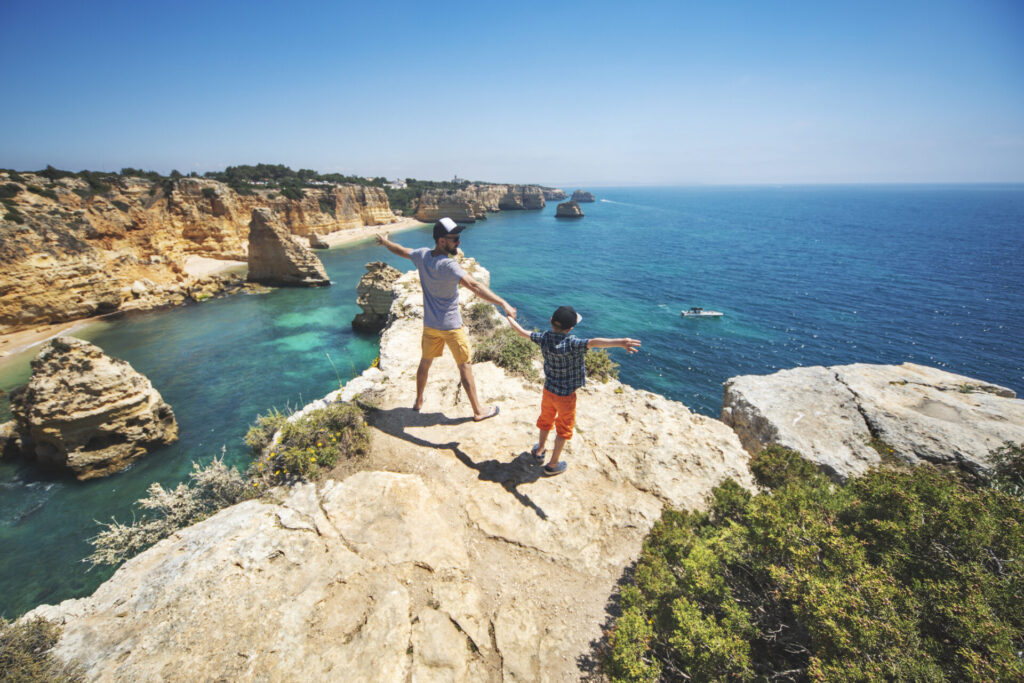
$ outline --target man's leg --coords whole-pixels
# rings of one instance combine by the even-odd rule
[[[432,364],[433,358],[422,357],[417,370],[416,381],[416,398],[413,409],[418,411],[422,408],[429,370]]]
[[[490,407],[482,408],[478,400],[471,363],[458,364],[458,367],[462,385],[470,402],[475,418],[479,420],[489,415],[491,411]]]

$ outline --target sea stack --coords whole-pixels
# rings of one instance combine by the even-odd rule
[[[558,204],[556,211],[556,218],[581,218],[585,216],[579,204],[575,200]]]
[[[258,207],[252,210],[249,235],[249,281],[274,286],[323,286],[331,284],[322,264],[316,255],[306,246],[296,241],[274,212],[268,208]]]
[[[571,200],[576,202],[585,203],[585,202],[590,203],[595,202],[595,198],[593,194],[589,192],[582,190],[577,190],[572,193]]]
[[[178,427],[172,410],[146,377],[137,372],[125,361],[112,359],[91,343],[70,336],[61,336],[49,341],[32,362],[32,375],[27,385],[11,394],[11,409],[15,419],[16,435],[22,454],[47,466],[68,469],[80,480],[104,476],[121,470],[153,449],[177,441]]]
[[[366,264],[367,273],[363,275],[357,287],[358,298],[357,302],[363,312],[356,315],[352,322],[352,326],[356,331],[377,333],[381,331],[385,325],[395,296],[393,289],[394,282],[401,276],[401,272],[395,268],[381,261],[377,261]]]

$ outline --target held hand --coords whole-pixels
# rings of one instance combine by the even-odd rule
[[[502,307],[506,316],[512,319],[515,319],[517,314],[517,310],[513,307],[507,303],[504,303]]]
[[[388,241],[389,237],[389,233],[385,233],[380,234],[376,235],[376,243],[379,245],[384,246],[387,241]]]
[[[622,347],[630,354],[638,352],[639,348],[641,345],[641,341],[636,339],[626,338],[622,340]]]

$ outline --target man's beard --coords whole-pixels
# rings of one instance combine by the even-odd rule
[[[443,251],[450,256],[456,256],[458,252],[458,246],[449,245],[444,247]]]

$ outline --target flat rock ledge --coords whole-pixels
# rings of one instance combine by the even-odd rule
[[[752,454],[772,443],[796,450],[838,480],[861,474],[882,462],[882,454],[913,464],[924,461],[955,465],[979,474],[989,468],[987,454],[1007,441],[1024,442],[1024,402],[1007,388],[911,362],[897,366],[860,364],[826,367],[817,366],[785,370],[766,376],[749,375],[731,378],[725,385],[721,419],[736,431],[745,448]]]
[[[344,399],[366,406],[374,441],[365,469],[344,479],[280,489],[273,500],[243,502],[177,533],[126,563],[90,597],[37,608],[33,613],[65,624],[56,654],[85,664],[89,680],[147,680],[574,681],[584,677],[617,581],[640,553],[641,543],[665,505],[700,509],[710,489],[729,477],[752,489],[746,454],[734,432],[717,420],[693,414],[682,404],[614,382],[591,382],[580,394],[578,430],[564,453],[569,472],[554,479],[543,478],[528,452],[535,439],[542,385],[507,375],[489,362],[473,366],[481,401],[501,407],[499,416],[475,424],[449,355],[434,363],[423,411],[412,412],[423,303],[416,273],[411,271],[395,281],[390,324],[382,334],[380,364],[304,410]],[[477,280],[488,282],[488,273],[468,258],[462,264]],[[463,306],[479,302],[464,290]]]

